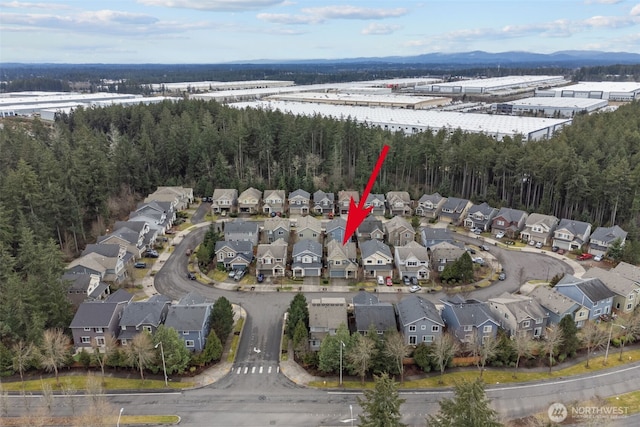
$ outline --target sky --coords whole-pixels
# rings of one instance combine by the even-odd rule
[[[334,59],[362,57],[407,56],[438,52],[450,53],[480,50],[489,52],[522,51],[549,53],[562,50],[596,50],[640,53],[640,0],[398,0],[392,1],[370,0],[299,1],[285,0],[140,0],[8,1],[0,0],[0,62],[55,63],[155,63],[170,64],[191,63],[208,64],[255,60]]]

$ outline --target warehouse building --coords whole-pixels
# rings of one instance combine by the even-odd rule
[[[178,93],[194,91],[219,91],[232,90],[255,89],[294,86],[294,81],[266,80],[248,80],[246,81],[237,81],[227,82],[211,81],[189,82],[163,83],[149,85],[154,92],[176,92]]]
[[[498,114],[517,115],[538,115],[546,117],[572,117],[576,114],[581,113],[590,113],[608,106],[608,101],[599,99],[548,97],[530,97],[522,99],[508,102],[492,104],[491,111]]]
[[[481,94],[506,93],[519,90],[533,90],[540,87],[558,86],[567,83],[566,79],[562,76],[510,76],[493,78],[466,80],[461,80],[453,82],[439,83],[430,84],[415,88],[416,91],[423,92],[449,94]]]
[[[611,101],[618,101],[629,102],[635,100],[640,99],[640,83],[636,82],[581,82],[579,83],[559,88],[554,88],[536,91],[536,97],[559,97],[580,98],[601,99]]]
[[[229,105],[235,108],[256,108],[270,110],[278,110],[286,113],[309,116],[319,115],[342,120],[349,118],[357,122],[395,132],[399,131],[409,135],[429,130],[437,131],[441,129],[452,131],[458,129],[472,133],[482,133],[500,140],[507,136],[511,137],[522,135],[525,141],[548,139],[556,132],[565,126],[571,124],[571,119],[554,119],[452,112],[365,107],[337,106],[333,105],[271,101],[242,102]]]
[[[450,98],[421,96],[399,95],[390,93],[386,94],[379,93],[375,94],[345,93],[346,92],[335,93],[301,92],[303,93],[281,94],[268,97],[268,100],[299,102],[306,102],[322,104],[360,106],[396,108],[415,109],[428,109],[448,104],[452,101]]]

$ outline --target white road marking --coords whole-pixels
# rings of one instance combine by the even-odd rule
[[[270,365],[268,368],[268,372],[270,375],[272,368]]]
[[[256,369],[255,365],[254,368],[253,366],[251,372],[252,374],[255,373]]]
[[[259,369],[259,374],[262,374],[263,373],[263,369],[262,365]]]
[[[247,374],[248,370],[248,367],[245,367],[244,372],[244,374]]]
[[[241,369],[243,368],[239,367],[238,366],[237,373],[238,374],[242,373],[241,372]]]

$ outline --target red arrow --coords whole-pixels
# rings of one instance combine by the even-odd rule
[[[373,206],[366,208],[364,208],[365,203],[384,161],[389,149],[389,145],[384,145],[373,171],[369,179],[358,205],[356,206],[354,199],[351,197],[345,233],[343,241],[343,245],[346,245],[359,226],[372,210]]]

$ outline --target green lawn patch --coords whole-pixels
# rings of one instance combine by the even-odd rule
[[[35,392],[42,391],[43,384],[47,384],[55,391],[63,390],[70,387],[77,390],[84,390],[86,386],[88,377],[85,375],[60,376],[60,385],[57,385],[55,378],[46,378],[34,380],[28,380],[24,382],[24,391],[31,392]],[[110,377],[105,376],[102,386],[104,390],[113,390],[130,389],[134,390],[153,389],[161,389],[165,388],[164,380],[154,380],[146,379],[143,381],[139,379],[131,379]],[[23,391],[23,383],[17,381],[15,382],[4,382],[2,386],[3,390],[8,391]],[[174,382],[169,382],[169,388],[178,389],[191,387],[194,383]],[[94,376],[99,378],[99,373]]]
[[[626,408],[627,414],[632,414],[640,412],[640,391],[636,391],[628,393],[617,396],[610,397],[605,399],[609,405],[613,406]]]
[[[122,415],[119,424],[123,426],[165,425],[174,425],[179,423],[180,419],[177,415]],[[45,417],[37,420],[43,421],[42,425],[71,426],[79,425],[84,421],[80,418],[70,417]],[[26,419],[23,417],[5,417],[2,421],[2,426],[23,426],[30,422],[35,421],[31,418]]]

